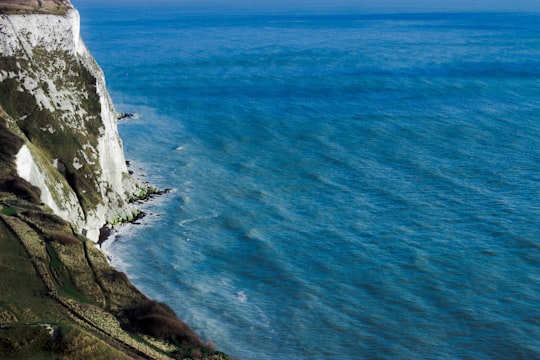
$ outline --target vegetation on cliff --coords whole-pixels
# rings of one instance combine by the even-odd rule
[[[70,7],[69,1],[64,0],[0,0],[0,14],[15,14],[34,13],[57,14],[64,14]]]
[[[0,82],[0,104],[11,117],[16,120],[17,127],[22,131],[29,141],[42,151],[44,156],[49,159],[56,159],[61,165],[63,175],[69,186],[75,193],[82,207],[86,211],[93,209],[102,202],[101,195],[95,185],[97,175],[101,170],[95,164],[85,161],[79,164],[73,160],[75,155],[84,152],[87,158],[91,159],[93,155],[91,149],[97,148],[97,140],[100,134],[100,114],[101,110],[99,98],[95,88],[96,80],[87,68],[61,51],[56,54],[34,52],[32,62],[22,60],[24,56],[0,57],[0,67],[1,71],[16,73],[22,68],[29,69],[36,72],[40,69],[54,69],[54,65],[50,59],[52,55],[56,60],[61,59],[65,71],[57,70],[61,77],[56,80],[62,83],[56,84],[57,88],[68,87],[83,92],[86,96],[80,105],[87,116],[78,118],[78,127],[85,131],[76,131],[70,123],[61,120],[63,111],[59,110],[52,111],[38,104],[35,96],[21,87],[23,79],[13,78],[8,78]],[[50,93],[48,83],[43,82],[36,84],[47,98],[54,98]]]

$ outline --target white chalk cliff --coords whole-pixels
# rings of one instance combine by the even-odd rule
[[[16,159],[18,175],[41,189],[41,201],[47,205],[58,215],[72,223],[77,232],[97,242],[100,228],[106,223],[121,218],[128,219],[136,209],[125,200],[141,190],[140,184],[128,174],[121,141],[117,128],[117,115],[107,91],[103,73],[85,46],[80,36],[80,15],[72,6],[65,15],[30,14],[22,15],[0,15],[0,111],[8,120],[8,127],[24,140],[25,145],[20,149]]]

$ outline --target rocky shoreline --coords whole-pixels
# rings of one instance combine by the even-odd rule
[[[101,227],[99,237],[97,243],[100,247],[114,235],[118,227],[133,225],[140,225],[140,220],[147,216],[146,212],[137,209],[137,210],[132,217],[118,219],[109,222]],[[135,196],[131,196],[128,200],[130,203],[134,203],[140,205],[157,197],[165,195],[171,192],[170,188],[160,189],[147,182],[144,182],[145,188]],[[125,162],[129,168],[131,164],[129,160]],[[130,174],[135,177],[134,172],[130,170]]]

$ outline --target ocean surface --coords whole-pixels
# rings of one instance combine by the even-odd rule
[[[130,167],[150,182],[173,191],[142,206],[149,215],[138,225],[125,226],[104,247],[111,261],[148,295],[166,303],[204,339],[213,341],[217,348],[239,359],[540,359],[540,14],[492,13],[307,12],[245,13],[197,8],[193,5],[79,4],[84,41],[104,70],[116,109],[136,116],[118,123]]]

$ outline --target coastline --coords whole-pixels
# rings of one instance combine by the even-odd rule
[[[146,215],[137,206],[167,193],[136,177],[125,162],[122,142],[117,129],[118,118],[129,118],[131,114],[116,114],[106,87],[104,74],[80,38],[80,20],[78,12],[68,0],[45,0],[30,4],[14,0],[0,2],[0,19],[3,29],[0,56],[2,71],[0,78],[0,142],[5,145],[0,150],[0,295],[0,358],[8,358],[133,359],[225,359],[230,358],[204,341],[165,304],[151,299],[134,286],[125,274],[113,267],[99,246],[109,239],[116,226],[136,226]],[[47,324],[39,334],[34,331],[37,324]],[[70,68],[69,77],[63,70]]]

